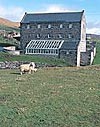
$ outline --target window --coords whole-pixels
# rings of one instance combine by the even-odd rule
[[[62,38],[62,35],[60,34],[57,36],[60,38]]]
[[[39,23],[37,27],[39,28],[37,29],[41,28],[41,26]]]
[[[60,28],[63,28],[63,24],[60,24]]]
[[[51,24],[50,25],[49,23],[48,28],[51,28]]]
[[[47,37],[50,38],[51,38],[50,34],[48,34]]]
[[[39,38],[40,38],[40,34],[37,34],[36,37]]]
[[[68,34],[68,38],[71,38],[71,34]]]
[[[69,51],[67,51],[66,54],[69,55]]]
[[[69,24],[69,28],[71,29],[72,28],[72,24]]]
[[[29,23],[27,26],[27,29],[31,28],[30,27]]]

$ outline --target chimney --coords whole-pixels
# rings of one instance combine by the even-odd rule
[[[25,16],[27,13],[28,12],[25,12]]]
[[[84,10],[81,11],[84,13]]]

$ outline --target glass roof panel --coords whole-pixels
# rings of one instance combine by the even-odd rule
[[[26,48],[27,49],[59,49],[62,45],[64,41],[65,40],[31,40],[28,44]]]

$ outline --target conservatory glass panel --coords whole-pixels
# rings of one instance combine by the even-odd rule
[[[59,48],[60,49],[64,41],[65,40],[31,40],[26,47],[26,54],[56,54],[56,56],[59,52]]]

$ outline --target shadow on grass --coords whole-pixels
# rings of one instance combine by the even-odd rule
[[[21,75],[20,72],[12,72],[14,73],[10,73],[16,75]]]

